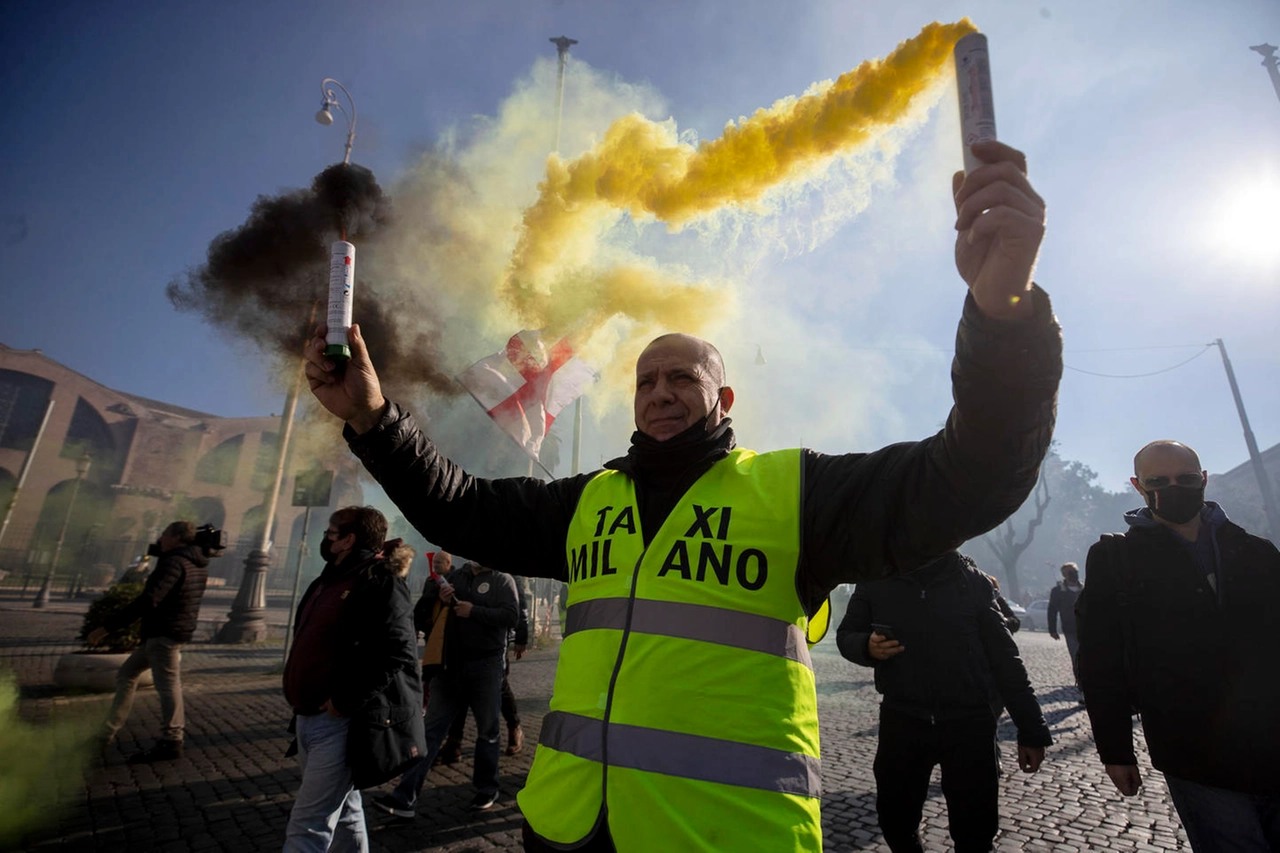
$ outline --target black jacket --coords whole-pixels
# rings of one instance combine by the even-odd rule
[[[1051,737],[1016,646],[996,603],[994,587],[969,558],[954,552],[914,572],[886,580],[858,584],[837,632],[838,647],[845,659],[874,669],[876,689],[884,696],[883,706],[923,719],[939,720],[991,715],[993,693],[1004,701],[1018,729],[1018,743],[1025,746],[1049,746]],[[890,626],[904,651],[882,662],[869,656],[868,645],[873,623]]]
[[[1052,433],[1061,367],[1061,337],[1046,295],[1037,288],[1033,295],[1035,314],[1025,322],[996,321],[982,314],[968,296],[957,335],[952,375],[955,403],[943,431],[923,441],[891,445],[874,452],[828,455],[806,450],[802,457],[802,547],[796,590],[807,611],[814,612],[835,584],[883,577],[919,566],[1000,523],[1020,505],[1034,484]],[[547,482],[530,478],[478,479],[443,456],[407,411],[391,403],[376,426],[359,437],[348,427],[344,433],[353,451],[413,525],[439,546],[502,571],[567,580],[565,537],[578,500],[593,473]],[[607,465],[628,472],[635,482],[645,536],[651,535],[690,484],[734,445],[731,429],[719,432],[715,447],[678,469],[649,464],[633,443],[632,453]]]
[[[1057,626],[1060,619],[1062,634],[1073,635],[1077,634],[1077,627],[1075,611],[1075,604],[1080,593],[1067,588],[1063,580],[1051,589],[1049,597],[1046,618],[1048,629],[1051,633],[1057,633]]]
[[[164,637],[182,643],[190,641],[196,629],[200,605],[206,586],[209,557],[198,545],[184,545],[161,554],[154,569],[146,579],[142,593],[106,623],[106,627],[115,630],[141,618],[141,636],[143,640]]]
[[[1138,710],[1153,766],[1169,775],[1207,785],[1256,794],[1280,795],[1280,621],[1275,610],[1280,599],[1280,553],[1273,544],[1226,520],[1216,529],[1219,589],[1216,593],[1184,544],[1168,529],[1157,525],[1131,528],[1122,538],[1104,539],[1090,548],[1086,566],[1088,583],[1078,599],[1079,676],[1100,758],[1104,764],[1135,765],[1130,714]]]
[[[333,671],[331,701],[338,713],[351,719],[347,747],[347,758],[356,788],[374,787],[400,774],[418,757],[426,752],[422,715],[423,693],[417,659],[417,642],[409,591],[405,582],[381,555],[366,554],[357,570],[360,580],[345,600]],[[322,578],[315,579],[299,601],[298,612],[302,612],[309,598],[322,582]]]
[[[453,586],[457,600],[472,602],[471,615],[463,619],[453,612],[449,616],[445,631],[444,659],[446,668],[453,661],[471,660],[502,655],[506,651],[509,633],[518,627],[521,613],[515,581],[510,575],[487,569],[475,575],[468,567],[448,573],[447,579]],[[439,585],[429,580],[414,611],[417,628],[429,636],[433,622],[431,616],[439,599]]]

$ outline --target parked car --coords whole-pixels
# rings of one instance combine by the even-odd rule
[[[1047,611],[1049,603],[1047,599],[1033,601],[1026,609],[1025,616],[1020,616],[1023,629],[1033,631],[1046,631],[1048,626]]]

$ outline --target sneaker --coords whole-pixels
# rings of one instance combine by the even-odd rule
[[[521,752],[524,742],[524,734],[521,726],[518,724],[509,728],[509,735],[508,744],[506,750],[506,755],[515,755]]]
[[[387,794],[376,797],[372,802],[374,806],[396,817],[412,819],[416,817],[416,809],[402,803],[392,795]]]
[[[462,745],[461,741],[448,738],[443,743],[437,753],[434,763],[434,765],[451,765],[457,763],[461,758]]]
[[[161,740],[149,749],[132,755],[126,760],[130,764],[143,764],[181,759],[183,754],[183,745],[182,741]]]
[[[482,811],[487,810],[493,806],[497,801],[499,797],[498,791],[488,795],[482,792],[476,794],[468,805],[469,811]]]

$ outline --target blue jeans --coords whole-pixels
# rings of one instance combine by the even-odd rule
[[[1266,853],[1280,849],[1280,796],[1253,795],[1204,785],[1166,775],[1167,786],[1193,850],[1199,853],[1210,851],[1225,853]]]
[[[436,755],[456,715],[470,707],[476,719],[477,735],[472,782],[479,793],[494,795],[499,791],[500,718],[501,691],[504,669],[503,655],[496,655],[489,658],[454,663],[430,681],[425,723],[425,737],[426,751],[422,759],[403,775],[392,796],[409,808],[414,805],[429,773]]]
[[[353,787],[345,753],[350,719],[333,717],[323,713],[315,715],[299,715],[295,724],[302,778],[287,827],[284,849],[287,853],[322,853],[326,851],[352,851],[368,853],[368,841],[360,792]]]

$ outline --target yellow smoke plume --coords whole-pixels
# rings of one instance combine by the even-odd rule
[[[865,145],[909,115],[914,105],[943,78],[956,40],[977,30],[967,18],[953,24],[931,23],[884,58],[869,60],[835,80],[814,85],[805,96],[788,98],[726,127],[723,134],[696,147],[679,142],[672,123],[658,124],[634,113],[615,120],[596,147],[569,162],[552,155],[536,201],[524,212],[518,239],[502,284],[504,297],[525,325],[586,338],[612,317],[624,315],[649,328],[664,327],[696,332],[722,308],[723,288],[673,280],[650,268],[601,269],[594,251],[601,236],[624,212],[635,218],[654,217],[676,230],[694,218],[729,206],[756,203],[768,190],[801,177],[830,160]]]

